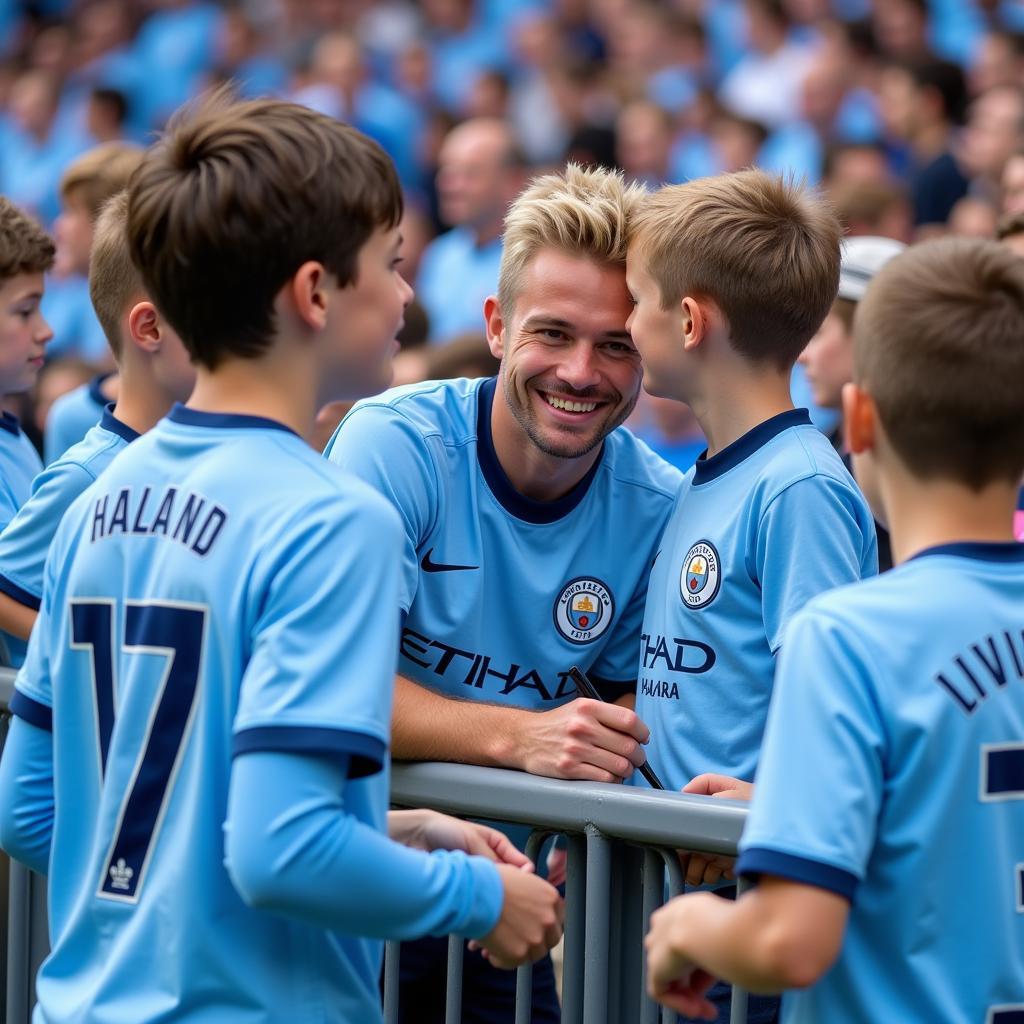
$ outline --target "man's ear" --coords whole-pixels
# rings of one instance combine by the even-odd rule
[[[488,346],[492,355],[497,359],[502,360],[504,353],[504,336],[505,324],[497,297],[493,295],[486,298],[484,305],[485,326]]]
[[[312,330],[322,330],[326,324],[328,312],[329,294],[328,284],[330,279],[323,265],[317,261],[307,261],[301,265],[283,288],[284,297],[299,320]]]
[[[877,424],[877,410],[874,402],[870,395],[853,382],[848,382],[842,388],[842,408],[844,420],[844,439],[847,450],[853,454],[858,455],[874,449],[876,444]]]
[[[147,299],[135,304],[128,313],[127,323],[129,340],[139,349],[150,354],[156,353],[160,348],[162,340],[160,332],[159,315],[153,303]]]

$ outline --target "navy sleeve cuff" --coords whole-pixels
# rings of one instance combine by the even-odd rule
[[[38,612],[41,605],[41,599],[18,585],[2,574],[0,574],[0,591],[7,595],[22,605]]]
[[[858,879],[854,874],[822,862],[765,848],[753,847],[743,850],[736,865],[736,874],[748,876],[771,875],[834,892],[852,903],[858,884]]]
[[[622,697],[636,692],[636,680],[614,681],[591,675],[589,676],[595,688],[604,700],[612,703]]]
[[[16,688],[10,703],[10,711],[30,724],[48,732],[52,732],[52,708],[29,697]]]
[[[387,752],[386,745],[380,740],[361,732],[327,727],[315,727],[282,725],[247,728],[235,733],[232,749],[233,756],[258,751],[288,752],[326,756],[345,755],[349,760],[348,777],[357,778],[375,774],[383,768]]]

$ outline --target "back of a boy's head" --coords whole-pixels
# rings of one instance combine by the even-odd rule
[[[634,221],[631,248],[660,289],[663,309],[673,308],[686,296],[713,300],[728,321],[732,346],[749,361],[782,370],[791,367],[828,312],[837,294],[842,227],[829,205],[808,189],[760,170],[747,170],[663,188],[646,199]]]
[[[0,195],[0,285],[21,274],[45,273],[53,266],[55,250],[53,241],[37,222],[4,197]]]
[[[978,489],[997,480],[1016,482],[1024,470],[1024,262],[1001,243],[981,239],[947,238],[917,245],[889,261],[872,282],[854,317],[855,381],[873,397],[881,422],[895,452],[913,474],[922,479],[947,479]]]
[[[122,352],[121,327],[124,315],[133,302],[141,298],[144,291],[141,280],[130,256],[126,232],[128,205],[128,192],[122,191],[110,199],[102,208],[96,223],[90,255],[89,278],[89,293],[95,312],[115,358],[120,359]]]
[[[112,142],[90,149],[70,164],[61,178],[60,189],[62,198],[66,201],[72,197],[86,207],[91,220],[95,222],[103,206],[111,197],[127,188],[132,175],[142,161],[144,150],[139,146],[125,142]]]
[[[256,358],[274,343],[274,298],[304,262],[320,261],[341,287],[355,281],[359,251],[375,230],[395,227],[402,214],[402,196],[394,166],[379,145],[356,130],[303,106],[271,99],[234,102],[222,91],[175,115],[162,138],[148,152],[129,189],[128,244],[149,296],[172,324],[196,363],[213,369],[227,357]]]

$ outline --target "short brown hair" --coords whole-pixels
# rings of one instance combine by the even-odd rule
[[[5,197],[0,196],[0,284],[20,274],[46,272],[52,267],[56,250],[53,241],[35,220],[31,218]]]
[[[129,305],[144,292],[141,279],[131,260],[126,233],[128,194],[123,191],[110,199],[104,206],[97,221],[90,255],[89,276],[89,293],[95,312],[115,358],[120,359],[122,351],[121,320]]]
[[[888,261],[869,286],[854,319],[854,378],[874,399],[883,428],[899,458],[918,478],[947,478],[977,490],[997,480],[1018,481],[1024,469],[1024,261],[998,242],[956,237],[921,243]]]
[[[816,194],[783,178],[757,170],[747,170],[665,187],[650,195],[642,204],[634,222],[631,246],[659,287],[663,308],[670,309],[688,295],[713,299],[728,320],[733,347],[751,362],[771,364],[780,369],[791,367],[828,312],[838,292],[841,227],[830,206]]]
[[[319,260],[343,287],[356,279],[358,253],[375,230],[397,226],[402,212],[402,196],[394,165],[379,145],[355,129],[300,105],[269,99],[235,102],[221,90],[174,116],[164,136],[147,153],[129,189],[127,229],[131,254],[151,298],[170,322],[197,363],[213,369],[226,357],[256,358],[274,342],[274,298],[304,261]]]
[[[1009,237],[1024,234],[1024,212],[1006,214],[999,220],[996,231],[996,238],[1001,241]]]
[[[142,160],[144,151],[141,147],[125,142],[112,142],[89,150],[69,165],[61,178],[60,187],[61,198],[66,201],[73,196],[87,208],[91,220],[95,222],[106,201],[119,192],[127,188],[131,176]]]

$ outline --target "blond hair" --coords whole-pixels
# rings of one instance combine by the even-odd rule
[[[600,168],[587,169],[570,163],[563,172],[536,177],[511,205],[504,221],[503,252],[499,275],[498,299],[505,316],[513,309],[520,290],[525,269],[541,250],[551,248],[611,266],[625,266],[629,220],[646,194],[641,186],[625,184],[622,173]]]
[[[91,149],[70,164],[60,180],[60,197],[66,202],[72,195],[87,208],[90,218],[94,223],[108,199],[127,188],[131,175],[141,162],[144,150],[138,146],[124,142],[112,142]]]
[[[998,479],[1016,483],[1024,470],[1024,262],[1004,245],[991,240],[947,238],[916,245],[890,260],[871,282],[854,318],[854,377],[873,399],[886,434],[897,455],[916,477],[949,479],[977,490]]]
[[[663,309],[670,309],[688,295],[713,300],[728,321],[732,346],[748,360],[784,370],[791,367],[828,312],[838,292],[842,228],[831,207],[811,191],[784,178],[757,170],[746,170],[662,188],[644,201],[632,224],[631,248],[659,287]]]
[[[89,293],[95,312],[115,358],[120,359],[122,352],[121,324],[123,315],[133,301],[144,295],[144,287],[140,277],[131,260],[126,231],[128,207],[128,192],[123,191],[110,198],[100,212],[96,225],[90,256],[89,279]]]

